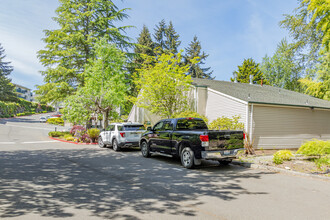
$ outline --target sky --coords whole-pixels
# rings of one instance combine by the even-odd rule
[[[229,81],[232,74],[245,59],[252,58],[259,63],[266,54],[270,56],[275,52],[277,44],[285,37],[290,41],[290,37],[287,30],[280,28],[279,22],[284,19],[283,14],[291,14],[298,5],[297,0],[196,0],[113,0],[119,9],[128,8],[127,13],[130,17],[117,25],[131,25],[135,27],[130,29],[125,33],[135,41],[145,24],[153,35],[156,26],[163,18],[167,22],[172,21],[175,29],[180,36],[181,43],[180,49],[186,48],[196,35],[201,42],[202,50],[209,55],[205,62],[204,67],[211,67],[214,79]],[[5,61],[10,61],[14,69],[10,76],[12,82],[34,89],[36,85],[43,85],[43,77],[39,72],[45,69],[38,61],[37,52],[45,46],[42,40],[44,36],[43,30],[53,30],[59,27],[51,18],[56,16],[55,11],[59,4],[58,0],[0,0],[0,42],[7,56]]]

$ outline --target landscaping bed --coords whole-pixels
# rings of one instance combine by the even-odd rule
[[[84,127],[79,125],[75,125],[70,131],[52,131],[47,134],[53,139],[70,143],[81,144],[96,144],[100,131],[99,129],[93,128],[86,130]]]
[[[255,155],[244,155],[243,152],[239,155],[238,161],[250,163],[259,165],[272,168],[271,167],[298,172],[306,174],[312,174],[320,176],[330,177],[330,141],[313,140],[305,143],[297,150],[256,150]]]

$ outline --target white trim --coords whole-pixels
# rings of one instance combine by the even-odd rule
[[[215,90],[208,87],[207,88],[208,90],[217,94],[221,95],[225,97],[233,100],[244,104],[248,104],[248,102],[242,100],[226,94],[220,92]]]
[[[250,143],[252,143],[253,137],[252,138],[253,134],[253,104],[251,104],[251,111],[250,115],[251,113],[250,124],[250,130],[249,134],[250,138]]]
[[[246,132],[249,133],[249,105],[246,105]]]

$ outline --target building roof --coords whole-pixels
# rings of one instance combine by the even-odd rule
[[[223,81],[193,78],[193,84],[197,86],[206,86],[211,89],[215,90],[219,92],[250,103],[270,104],[279,105],[294,106],[316,108],[321,108],[330,109],[330,101],[320,99],[304,94],[280,88],[264,85],[263,86],[256,84],[238,83]]]

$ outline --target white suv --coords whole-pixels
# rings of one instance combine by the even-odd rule
[[[100,147],[105,147],[109,145],[113,147],[113,150],[118,151],[122,148],[127,147],[134,147],[139,146],[139,141],[141,137],[142,133],[146,132],[144,125],[140,123],[111,123],[105,130],[101,132],[99,137],[98,139],[98,143]]]

